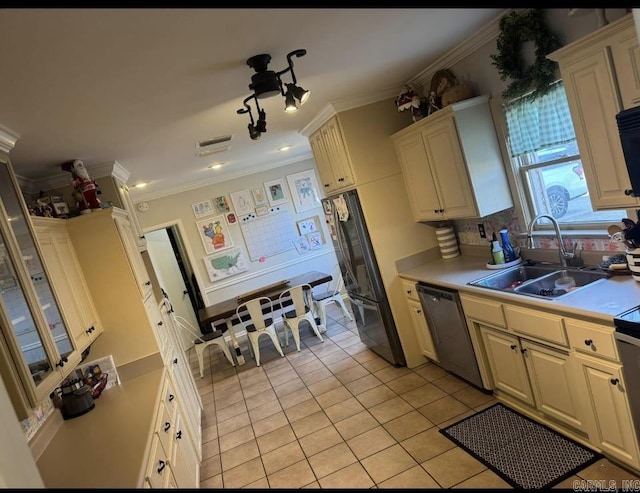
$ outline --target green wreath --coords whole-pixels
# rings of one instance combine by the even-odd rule
[[[498,53],[490,55],[493,65],[498,68],[501,80],[512,79],[511,83],[502,94],[505,98],[519,97],[533,88],[532,99],[540,96],[548,91],[551,83],[555,81],[557,63],[545,57],[563,45],[557,35],[549,30],[544,21],[543,12],[538,9],[521,12],[511,12],[500,20],[500,34],[497,40]],[[527,41],[532,41],[536,44],[535,55],[535,62],[526,68],[522,54],[522,44]]]

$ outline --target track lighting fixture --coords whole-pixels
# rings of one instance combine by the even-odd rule
[[[285,98],[285,111],[290,112],[297,111],[298,107],[296,101],[301,105],[305,103],[311,92],[298,86],[294,71],[292,58],[306,56],[306,50],[299,49],[287,54],[288,67],[278,72],[268,70],[268,65],[271,60],[271,56],[267,54],[255,55],[247,60],[247,65],[255,70],[255,74],[251,78],[249,88],[254,93],[243,100],[243,108],[236,110],[238,114],[249,113],[250,121],[248,126],[249,134],[252,140],[258,140],[261,134],[266,132],[266,112],[259,107],[258,99],[264,99],[279,94]],[[258,116],[257,124],[254,120],[251,108],[248,103],[254,99]],[[283,83],[281,76],[287,73],[291,73],[292,83]]]

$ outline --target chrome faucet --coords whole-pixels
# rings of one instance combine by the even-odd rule
[[[534,249],[535,247],[532,236],[533,228],[536,223],[539,219],[544,217],[550,220],[554,227],[559,249],[559,254],[560,262],[563,267],[567,267],[567,259],[572,259],[574,256],[574,252],[567,252],[564,246],[563,240],[558,223],[553,216],[546,214],[539,214],[532,219],[528,227],[528,232],[527,237],[529,249]]]

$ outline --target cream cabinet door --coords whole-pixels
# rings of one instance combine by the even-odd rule
[[[521,353],[521,348],[517,337],[488,328],[484,326],[479,326],[482,336],[495,388],[500,390],[532,406],[534,403],[526,369]]]
[[[623,108],[628,109],[640,105],[640,48],[635,29],[630,28],[621,35],[618,42],[614,43],[611,47],[611,51],[615,68],[619,90]]]
[[[441,202],[435,184],[426,150],[424,146],[420,132],[417,130],[393,141],[394,143],[401,167],[403,171],[403,176],[414,218],[417,221],[427,221],[443,219]]]
[[[321,130],[319,130],[311,135],[309,139],[312,151],[320,179],[323,192],[326,195],[336,188],[334,175],[332,171],[326,146]]]
[[[467,173],[464,158],[453,117],[448,117],[423,127],[421,133],[434,180],[443,211],[443,215],[445,219],[476,217],[477,211],[474,201],[474,196]]]
[[[115,212],[113,218],[115,223],[121,240],[127,253],[127,257],[138,286],[142,300],[146,300],[152,293],[152,285],[146,267],[138,249],[137,243],[135,237],[131,224],[126,215],[116,215]]]
[[[636,436],[630,413],[626,394],[627,390],[622,376],[621,365],[574,353],[575,362],[577,366],[579,377],[580,393],[583,398],[583,407],[593,410],[593,421],[590,426],[589,435],[592,442],[613,457],[636,468],[639,466]]]
[[[630,208],[637,207],[640,202],[637,198],[625,195],[625,191],[632,189],[624,158],[615,116],[622,108],[617,88],[615,84],[616,78],[609,49],[604,48],[570,63],[564,63],[559,59],[561,73],[565,86],[569,106],[588,186],[590,199],[594,209]]]
[[[335,189],[337,190],[352,186],[355,182],[346,145],[344,141],[337,116],[334,116],[323,125],[321,131],[329,157],[329,162],[335,178]]]
[[[437,355],[430,331],[421,303],[407,298],[407,303],[409,307],[411,316],[421,350],[423,355],[435,361],[439,361]]]
[[[522,339],[521,343],[537,409],[548,415],[557,419],[579,430],[583,427],[583,421],[579,404],[576,393],[572,370],[569,364],[569,354]]]
[[[173,435],[173,446],[171,458],[171,463],[176,482],[179,488],[199,488],[199,478],[200,462],[189,439],[189,436],[183,422],[182,416],[179,411],[175,421],[176,425]]]

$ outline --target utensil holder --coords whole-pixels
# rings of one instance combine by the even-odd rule
[[[640,248],[636,248],[634,249],[626,249],[626,255],[628,267],[631,272],[632,277],[637,281],[640,282]]]
[[[444,259],[448,259],[456,257],[460,255],[459,247],[453,226],[445,226],[447,227],[442,227],[435,230],[440,250],[441,256]]]

